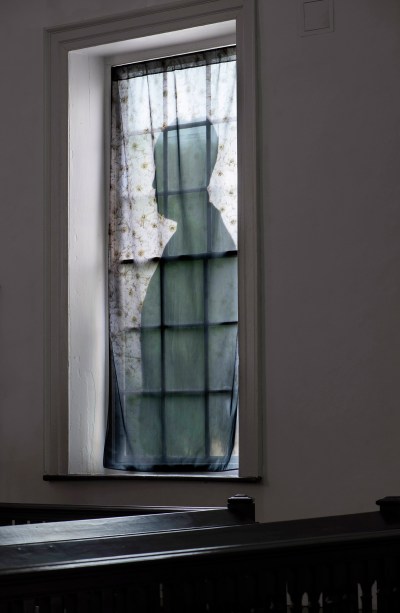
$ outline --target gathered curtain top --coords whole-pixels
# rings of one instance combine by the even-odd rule
[[[164,58],[149,61],[118,66],[113,67],[111,73],[112,81],[119,81],[161,73],[168,72],[219,63],[232,61],[236,61],[236,46],[228,47]]]

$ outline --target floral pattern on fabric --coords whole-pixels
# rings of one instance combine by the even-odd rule
[[[211,121],[218,137],[218,153],[214,169],[207,188],[210,201],[220,213],[224,224],[235,245],[237,244],[237,164],[236,121],[236,65],[233,48],[214,52],[181,57],[116,68],[112,88],[111,179],[109,219],[109,316],[110,342],[118,387],[122,398],[125,391],[140,392],[143,382],[140,332],[143,306],[148,288],[164,250],[177,230],[177,222],[159,213],[156,199],[155,182],[156,171],[154,149],[158,138],[169,125],[202,121],[206,118]],[[123,398],[121,411],[125,410]]]

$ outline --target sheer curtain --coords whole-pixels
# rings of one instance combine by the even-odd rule
[[[109,219],[109,291],[110,381],[108,421],[103,464],[109,468],[131,470],[220,470],[237,467],[237,455],[234,450],[238,397],[237,297],[237,165],[236,142],[236,73],[235,48],[227,48],[113,68],[112,81],[111,185]]]

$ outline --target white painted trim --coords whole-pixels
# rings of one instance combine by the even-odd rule
[[[261,298],[260,254],[261,240],[259,233],[261,212],[258,194],[257,103],[257,86],[255,1],[245,2],[242,12],[238,13],[236,31],[238,90],[238,207],[239,325],[239,353],[240,357],[239,378],[239,477],[260,476],[262,471],[262,445],[261,430],[262,408],[264,396],[263,381],[260,376],[262,356],[261,335],[261,320],[263,313]]]
[[[102,471],[102,450],[106,425],[106,408],[108,401],[108,361],[107,262],[107,197],[109,178],[107,159],[110,144],[106,136],[105,124],[106,84],[103,57],[74,52],[69,54],[69,233],[68,259],[69,281],[68,285],[69,305],[69,414],[68,471],[75,473]]]
[[[105,45],[99,45],[85,49],[85,54],[104,57],[113,64],[118,63],[118,59],[121,55],[121,64],[131,61],[127,58],[132,52],[135,61],[143,61],[183,53],[197,51],[224,46],[235,42],[235,33],[236,23],[234,19],[226,22],[211,23],[206,25],[183,29],[116,42]]]
[[[204,0],[195,4],[184,2],[166,6],[157,11],[151,10],[140,11],[116,17],[51,29],[45,32],[46,90],[45,122],[46,128],[45,175],[46,195],[45,226],[46,329],[45,344],[45,473],[50,474],[67,474],[69,469],[68,447],[68,386],[69,351],[68,346],[68,202],[68,52],[121,41],[234,20],[236,21],[238,56],[239,168],[239,266],[240,351],[241,357],[240,378],[240,476],[257,476],[261,474],[260,408],[264,397],[259,371],[261,358],[259,256],[259,210],[257,182],[256,77],[255,0]]]

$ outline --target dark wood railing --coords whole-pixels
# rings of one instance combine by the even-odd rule
[[[54,522],[92,519],[108,517],[121,517],[147,514],[174,513],[188,511],[200,511],[206,509],[204,507],[152,506],[138,506],[132,505],[128,506],[105,506],[45,504],[20,504],[4,503],[0,505],[0,526],[46,522]]]
[[[237,613],[286,612],[289,600],[292,613],[304,611],[330,613],[371,612],[376,608],[379,613],[395,613],[400,611],[400,521],[396,513],[385,516],[380,512],[274,523],[253,523],[251,503],[242,498],[232,501],[238,510],[219,509],[175,512],[132,517],[88,520],[51,524],[0,527],[0,613],[7,613],[206,613]],[[376,602],[374,607],[373,589],[376,585]]]

